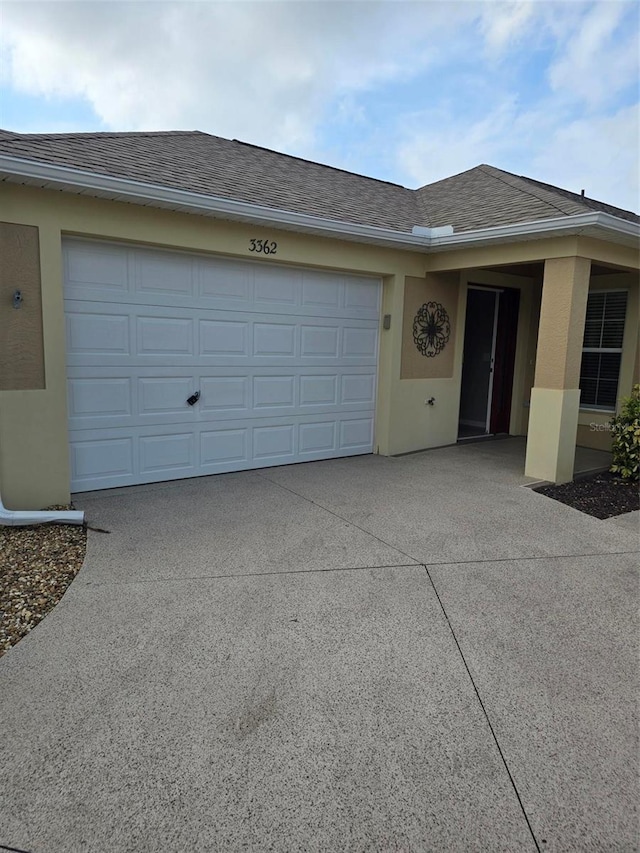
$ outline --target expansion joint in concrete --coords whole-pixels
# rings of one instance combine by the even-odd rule
[[[501,563],[514,563],[544,561],[616,556],[640,554],[640,549],[632,549],[634,550],[612,551],[603,551],[583,553],[559,554],[544,554],[528,556],[517,556],[495,557],[461,560],[450,560],[435,562],[421,563],[425,568],[430,567],[434,567],[490,564]]]
[[[351,520],[318,502],[314,501],[298,492],[273,480],[261,473],[257,474],[262,478],[309,503],[314,506],[341,520],[364,533],[387,547],[388,547],[410,560],[411,560],[413,565],[420,565],[420,561],[411,555],[403,551],[396,546],[390,543],[363,527],[356,524]]]
[[[536,837],[522,800],[515,780],[508,764],[485,705],[466,659],[463,651],[454,629],[427,565],[423,565],[446,622],[448,626],[482,711],[509,779],[537,851],[541,853],[541,848]]]
[[[380,565],[349,566],[308,569],[290,569],[266,571],[198,575],[188,576],[181,575],[148,579],[146,578],[120,581],[112,583],[105,583],[88,581],[83,585],[96,587],[167,583],[183,583],[191,581],[202,581],[247,578],[258,578],[284,575],[309,575],[327,573],[371,571],[386,569],[419,568],[417,561],[410,563],[396,563]]]

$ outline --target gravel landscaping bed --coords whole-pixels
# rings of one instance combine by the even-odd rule
[[[640,497],[638,483],[617,477],[608,472],[602,472],[561,485],[551,485],[540,487],[534,490],[540,493],[597,518],[604,519],[640,509]]]
[[[80,569],[85,557],[87,532],[83,526],[56,523],[37,526],[11,527],[0,526],[0,656],[37,625],[40,620],[57,604]],[[52,507],[52,509],[68,509],[68,507]]]

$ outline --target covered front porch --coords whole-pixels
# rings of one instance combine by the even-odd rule
[[[497,435],[523,436],[522,470],[529,479],[559,483],[566,482],[582,471],[608,467],[612,440],[609,421],[638,379],[638,339],[639,283],[637,251],[624,246],[579,238],[506,246],[496,250],[481,249],[440,255],[431,261],[426,277],[427,293],[431,282],[442,282],[442,277],[459,275],[457,365],[453,372],[458,398],[452,401],[457,441],[464,442]]]
[[[527,450],[527,436],[513,436],[503,435],[459,442],[460,448],[470,446],[469,452],[474,459],[481,455],[488,467],[494,466],[496,476],[500,469],[508,474],[509,478],[519,481],[523,485],[530,485],[539,482],[538,478],[527,476],[524,472]],[[572,478],[580,478],[596,472],[608,470],[613,455],[608,451],[576,445],[575,450]]]

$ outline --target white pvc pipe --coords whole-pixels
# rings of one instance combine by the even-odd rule
[[[0,525],[9,526],[19,526],[34,525],[48,523],[54,523],[75,524],[80,525],[84,523],[84,511],[18,511],[10,510],[5,508],[0,497]]]

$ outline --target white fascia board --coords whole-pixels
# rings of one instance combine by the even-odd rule
[[[120,178],[35,161],[31,161],[0,155],[0,173],[6,173],[12,176],[41,180],[52,186],[73,187],[87,196],[91,191],[118,195],[120,200],[179,207],[197,213],[240,218],[262,224],[320,232],[345,239],[350,237],[361,238],[374,242],[395,243],[416,249],[428,247],[429,237],[421,235],[417,236],[390,229],[316,217],[311,215],[276,209],[254,204]]]
[[[230,217],[261,224],[323,234],[341,239],[351,239],[426,251],[438,251],[522,240],[532,240],[555,236],[575,236],[594,229],[605,239],[614,235],[629,240],[640,240],[640,225],[600,211],[454,233],[451,226],[432,228],[415,226],[412,234],[391,229],[329,219],[212,196],[41,162],[0,155],[0,172],[18,178],[40,180],[68,191],[72,188],[85,195],[94,192],[102,197],[118,196],[119,200],[143,204],[178,208],[196,213]]]
[[[579,236],[588,229],[598,229],[606,239],[607,232],[616,234],[623,237],[640,239],[640,225],[604,212],[594,211],[587,213],[527,222],[457,233],[450,236],[435,236],[429,241],[430,248],[441,250],[523,239],[527,240],[558,236]]]

